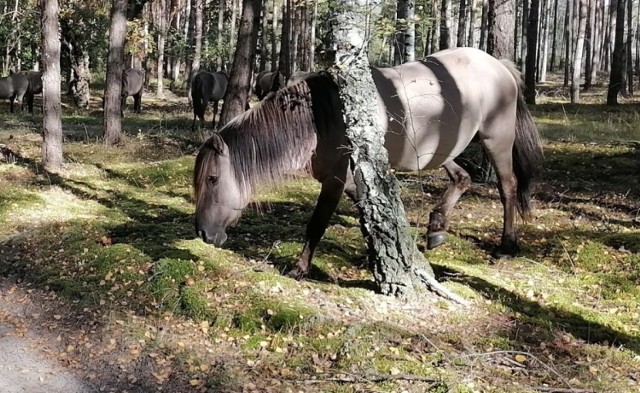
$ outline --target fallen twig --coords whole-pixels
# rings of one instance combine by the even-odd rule
[[[445,286],[439,282],[425,271],[419,268],[415,268],[414,272],[429,289],[437,294],[442,297],[464,306],[469,306],[470,303],[466,300],[454,293]]]
[[[456,359],[459,359],[471,357],[478,357],[498,355],[521,355],[532,358],[539,363],[550,373],[558,377],[558,379],[569,388],[564,392],[582,392],[579,390],[575,390],[567,380],[558,373],[555,369],[548,365],[532,354],[528,352],[520,351],[514,351],[504,350],[502,351],[494,351],[482,353],[467,354],[456,357]],[[556,391],[560,392],[559,390]]]
[[[591,393],[596,392],[592,389],[588,389],[568,388],[557,388],[551,387],[539,386],[537,387],[533,387],[534,390],[542,392],[555,393]]]
[[[332,377],[303,380],[296,380],[295,382],[306,384],[313,384],[333,382],[342,383],[374,382],[379,382],[399,380],[414,381],[433,383],[440,383],[440,378],[415,375],[411,374],[399,374],[395,375],[389,374],[365,373],[353,373],[341,371],[329,371],[325,374],[338,375]]]

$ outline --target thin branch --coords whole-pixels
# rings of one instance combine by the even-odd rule
[[[303,380],[293,380],[296,382],[310,385],[315,384],[332,382],[343,383],[374,382],[380,382],[400,380],[426,382],[434,384],[441,382],[439,378],[415,375],[411,374],[400,374],[396,375],[371,373],[353,373],[341,371],[332,371],[330,370],[325,373],[337,376],[324,378]]]
[[[448,300],[450,300],[458,304],[465,306],[469,306],[470,304],[468,301],[456,294],[450,290],[445,286],[432,277],[423,270],[419,268],[414,268],[414,274],[420,278],[421,282],[427,286],[429,290],[436,293],[440,296]]]
[[[531,388],[537,391],[552,393],[591,393],[596,392],[592,389],[588,389],[566,388],[557,388],[551,387],[540,386]]]
[[[459,359],[473,357],[480,357],[498,355],[521,355],[532,358],[539,363],[550,373],[558,377],[558,379],[568,387],[567,392],[580,392],[580,390],[574,389],[568,381],[563,377],[552,367],[548,365],[542,361],[537,357],[529,352],[519,351],[513,351],[506,350],[502,351],[494,351],[482,353],[467,354],[456,357],[455,359]]]

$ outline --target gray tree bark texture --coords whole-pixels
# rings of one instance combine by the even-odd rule
[[[109,33],[109,49],[107,67],[106,84],[104,98],[104,137],[106,145],[115,145],[121,140],[121,92],[122,74],[124,67],[123,60],[126,31],[126,22],[127,0],[113,0],[112,4],[110,30]]]
[[[527,53],[526,60],[525,83],[525,101],[531,105],[535,105],[536,99],[536,93],[535,89],[536,85],[536,66],[537,50],[538,20],[539,0],[531,0],[529,12],[529,16],[527,28]]]
[[[573,63],[571,87],[571,103],[580,103],[580,98],[579,98],[583,51],[584,50],[586,29],[588,0],[580,0],[578,10],[579,21],[578,26],[576,48],[574,55]]]
[[[377,101],[370,98],[377,95],[367,59],[365,33],[365,14],[362,7],[376,5],[370,0],[340,0],[335,15],[334,43],[336,47],[336,69],[345,82],[340,91],[347,134],[351,144],[351,165],[357,189],[358,208],[360,213],[361,230],[366,240],[368,260],[381,293],[411,299],[425,286],[446,297],[464,303],[463,299],[450,292],[434,279],[434,274],[429,264],[417,248],[414,240],[408,231],[409,225],[406,219],[403,205],[400,199],[398,183],[389,166],[387,152],[384,146],[384,133],[377,116]]]
[[[488,17],[488,25],[487,52],[495,57],[499,59],[505,59],[514,60],[513,32],[515,28],[515,0],[489,0]]]
[[[397,4],[396,35],[396,46],[394,64],[401,64],[415,60],[415,0],[399,0]]]
[[[42,28],[43,84],[43,132],[42,155],[44,168],[50,171],[56,171],[61,168],[63,160],[62,148],[63,138],[61,121],[60,62],[60,55],[61,45],[58,33],[59,29],[59,5],[58,0],[42,0],[41,7]]]
[[[262,0],[244,0],[242,15],[238,32],[238,39],[229,81],[229,86],[225,98],[219,122],[223,125],[245,110],[249,98],[251,81],[253,70],[254,59],[255,60],[261,9],[262,9]]]

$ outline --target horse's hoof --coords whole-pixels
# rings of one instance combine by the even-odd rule
[[[301,268],[297,267],[294,268],[285,275],[288,277],[299,281],[306,277],[308,272],[303,271]]]
[[[515,243],[510,243],[508,244],[504,244],[496,247],[492,253],[492,256],[497,259],[506,259],[515,257],[519,252],[519,246]]]
[[[445,243],[446,241],[446,236],[447,238],[446,232],[441,232],[437,233],[429,234],[427,236],[427,249],[431,250]]]

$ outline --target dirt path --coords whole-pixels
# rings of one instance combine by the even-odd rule
[[[58,356],[53,355],[60,352],[59,343],[50,331],[46,331],[46,327],[31,323],[47,312],[43,305],[36,302],[30,292],[12,283],[10,279],[0,277],[0,393],[16,393],[20,392],[37,393],[82,393],[98,391],[99,390],[83,381],[70,369],[64,367]]]

